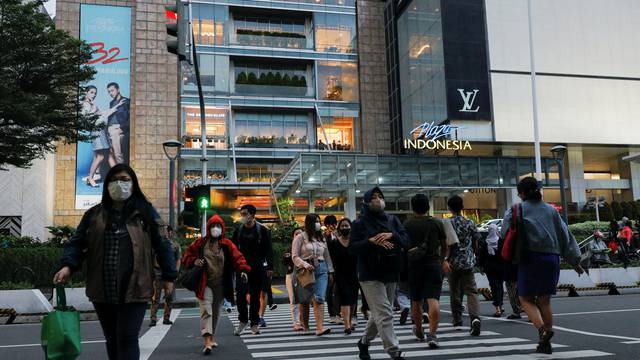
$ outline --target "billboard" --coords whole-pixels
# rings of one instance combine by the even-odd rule
[[[81,4],[80,13],[80,38],[90,44],[95,53],[87,64],[95,67],[97,72],[94,79],[83,85],[86,89],[79,97],[84,115],[95,115],[96,121],[105,125],[104,130],[93,132],[94,140],[86,142],[79,142],[77,146],[75,180],[75,209],[87,209],[100,202],[103,189],[103,181],[109,169],[119,163],[129,163],[130,114],[131,22],[131,8],[127,7]]]

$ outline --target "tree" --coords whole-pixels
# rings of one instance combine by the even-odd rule
[[[633,219],[633,213],[632,206],[630,202],[623,202],[622,201],[621,206],[623,210],[623,216],[628,218],[629,219]]]
[[[609,203],[605,202],[601,208],[599,210],[600,220],[603,221],[610,221],[615,220],[614,214],[612,208],[612,207]]]
[[[47,14],[41,12],[42,1],[1,0],[0,5],[0,87],[0,169],[5,169],[9,165],[25,168],[30,166],[34,159],[43,158],[46,154],[55,151],[58,142],[72,143],[91,139],[90,132],[101,128],[95,121],[95,116],[80,116],[80,104],[78,100],[78,94],[83,92],[82,84],[92,79],[95,73],[94,68],[82,65],[91,59],[92,51],[88,44],[73,37],[67,32],[55,29],[54,23]]]

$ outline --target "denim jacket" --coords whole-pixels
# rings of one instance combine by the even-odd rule
[[[526,235],[526,242],[523,248],[529,251],[543,253],[556,254],[562,256],[566,262],[572,265],[576,265],[579,263],[581,254],[578,244],[565,223],[561,218],[557,210],[552,206],[542,201],[526,201],[521,204],[524,221],[524,228]],[[503,220],[501,232],[504,239],[511,222],[512,210],[510,207],[506,212]]]

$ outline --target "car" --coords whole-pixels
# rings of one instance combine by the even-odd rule
[[[501,229],[503,219],[490,219],[492,220],[487,220],[483,222],[478,226],[477,230],[480,232],[488,232],[488,227],[490,224],[494,224],[498,227],[498,231],[502,230]]]

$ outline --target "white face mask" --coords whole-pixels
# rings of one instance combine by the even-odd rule
[[[215,238],[219,238],[222,233],[222,229],[220,227],[216,226],[210,229],[211,235]]]
[[[320,231],[321,229],[321,224],[317,222],[315,224],[315,231]]]
[[[125,181],[117,180],[109,183],[108,185],[108,189],[110,197],[115,201],[126,201],[132,194],[132,181]]]
[[[239,222],[240,220],[240,223],[244,225],[248,223],[249,221],[248,217],[244,216],[241,216]]]
[[[379,198],[377,199],[372,199],[370,205],[370,209],[376,212],[380,212],[384,211],[385,207],[385,203],[384,199]]]

